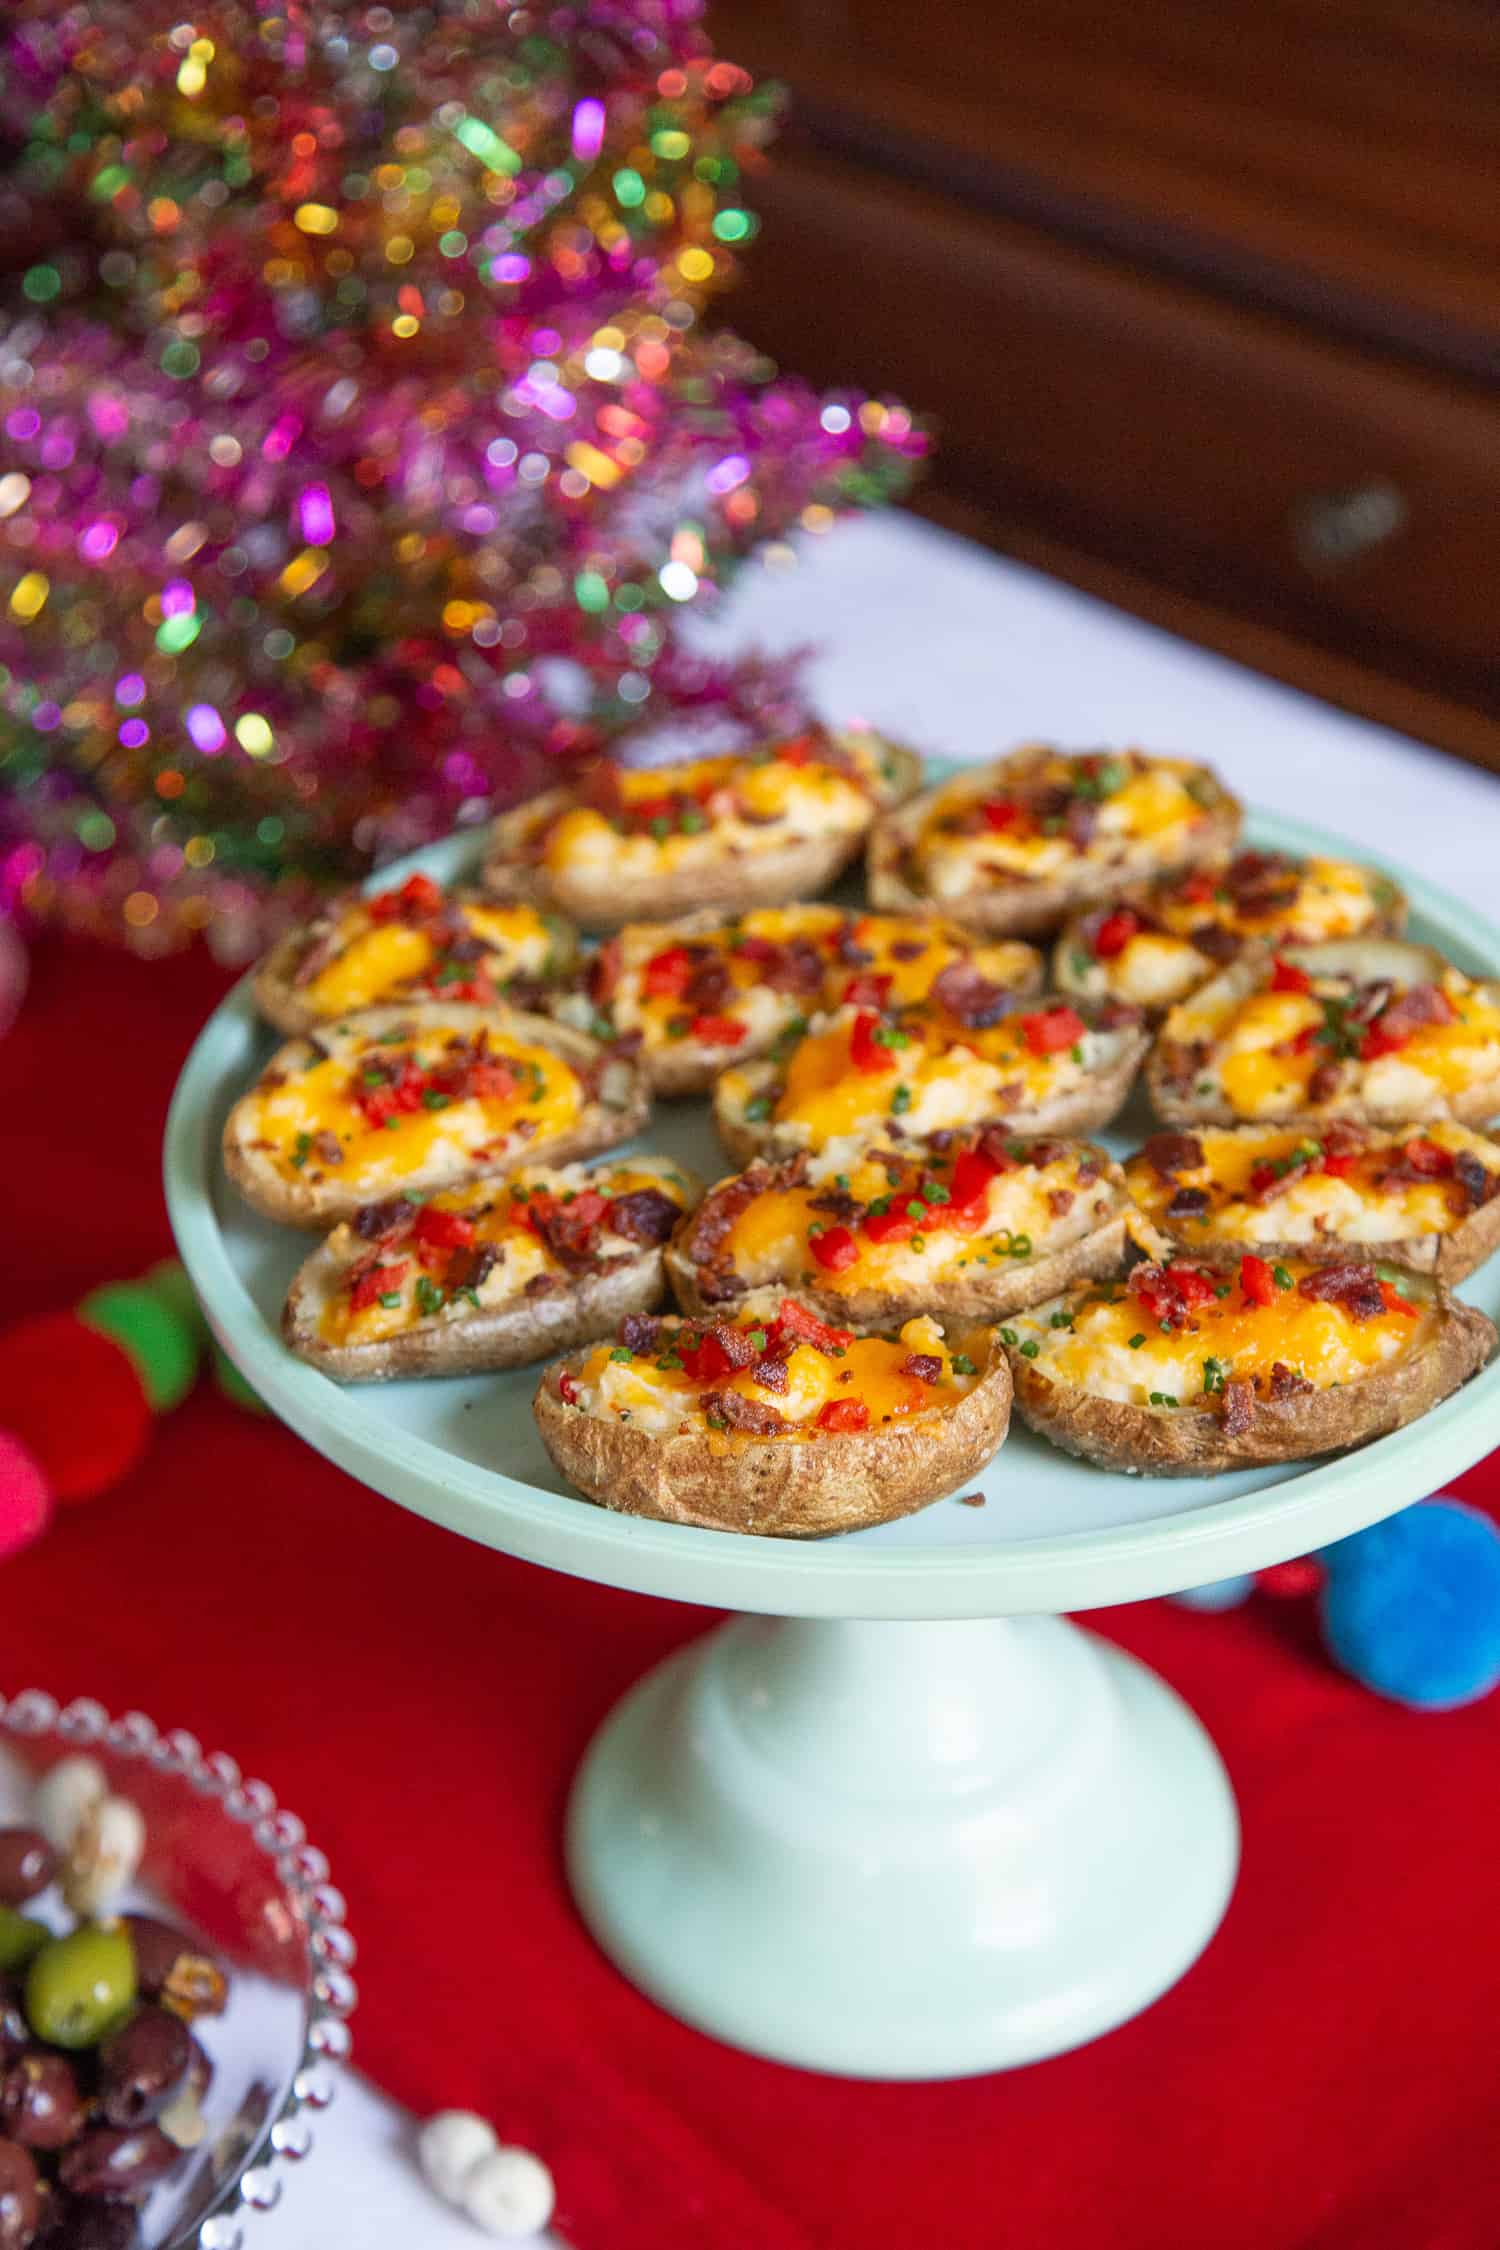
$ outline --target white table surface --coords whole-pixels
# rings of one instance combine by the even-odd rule
[[[1240,797],[1342,832],[1377,856],[1388,853],[1500,921],[1500,780],[1260,677],[914,519],[891,515],[848,523],[803,547],[797,565],[751,570],[703,640],[709,648],[818,646],[807,680],[829,719],[865,718],[924,751],[980,759],[1032,737],[1074,747],[1143,745],[1211,761]],[[472,2250],[486,2238],[431,2198],[414,2169],[411,2122],[356,2078],[317,2126],[318,2150],[301,2174],[288,2176],[281,2206],[248,2229],[247,2250]],[[350,1899],[351,1926],[359,1933],[357,1889]]]

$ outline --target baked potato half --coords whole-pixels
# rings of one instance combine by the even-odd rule
[[[922,998],[936,985],[971,988],[981,979],[990,993],[1030,993],[1041,983],[1042,963],[1037,949],[1013,939],[984,943],[958,925],[931,917],[882,916],[825,905],[791,905],[725,918],[714,910],[668,923],[631,923],[601,945],[583,968],[574,992],[554,1004],[560,1017],[596,1034],[631,1041],[655,1093],[670,1097],[707,1093],[726,1064],[756,1058],[804,1030],[810,1015],[861,994],[869,1005],[885,1006]]]
[[[992,1329],[959,1330],[950,1337],[932,1319],[916,1319],[888,1336],[858,1338],[823,1323],[790,1298],[764,1324],[739,1316],[706,1325],[672,1318],[627,1320],[616,1339],[548,1369],[536,1394],[535,1415],[545,1447],[559,1470],[587,1498],[621,1512],[731,1532],[783,1537],[818,1537],[867,1527],[915,1511],[959,1486],[992,1459],[1008,1428],[1012,1379]]]
[[[1146,1064],[1146,1081],[1156,1113],[1168,1124],[1321,1121],[1338,1117],[1390,1125],[1445,1119],[1478,1124],[1500,1113],[1500,984],[1474,982],[1430,948],[1392,940],[1359,939],[1277,951],[1258,947],[1169,1011]]]
[[[283,1309],[282,1334],[292,1352],[345,1382],[493,1371],[544,1359],[610,1332],[628,1315],[654,1310],[666,1293],[662,1246],[701,1192],[701,1182],[664,1158],[643,1156],[557,1168],[528,1166],[504,1179],[488,1176],[418,1202],[400,1195],[362,1208],[311,1254],[293,1280]]]
[[[446,891],[426,875],[414,874],[397,887],[367,895],[353,894],[332,902],[314,919],[282,935],[254,971],[253,992],[258,1012],[275,1028],[292,1037],[370,1006],[436,999],[493,1006],[503,997],[521,1006],[572,968],[578,952],[576,935],[565,921],[527,904],[499,905],[475,891]]]
[[[331,1226],[381,1197],[441,1190],[483,1173],[503,1174],[531,1161],[559,1162],[615,1146],[641,1128],[650,1108],[643,1076],[630,1060],[549,1019],[507,1009],[432,1002],[369,1010],[285,1044],[227,1118],[223,1136],[224,1168],[246,1200],[265,1216],[296,1226]]]
[[[1325,1262],[1371,1256],[1455,1285],[1500,1247],[1500,1142],[1446,1120],[1426,1126],[1373,1126],[1337,1119],[1317,1129],[1294,1126],[1171,1129],[1156,1134],[1126,1162],[1125,1175],[1134,1205],[1157,1229],[1197,1257],[1232,1264],[1247,1250],[1275,1259],[1299,1258]]]
[[[1111,1004],[1101,1009],[1043,998],[986,997],[975,987],[972,1007],[965,992],[882,1013],[848,1004],[816,1020],[788,1054],[724,1070],[713,1089],[717,1132],[735,1161],[852,1146],[875,1137],[926,1140],[934,1133],[994,1122],[1018,1134],[1084,1132],[1107,1125],[1123,1104],[1149,1041],[1138,1012]]]
[[[1084,1286],[1018,1315],[999,1332],[1012,1366],[1017,1410],[1028,1425],[1066,1451],[1111,1469],[1158,1474],[1199,1475],[1344,1451],[1401,1428],[1446,1398],[1489,1361],[1498,1340],[1492,1322],[1433,1283],[1354,1259],[1337,1265],[1277,1264],[1247,1254],[1236,1273],[1191,1259],[1139,1265],[1118,1285]]]
[[[1362,864],[1318,856],[1306,858],[1247,849],[1224,861],[1196,867],[1070,918],[1059,937],[1053,954],[1053,981],[1061,992],[1102,1000],[1113,997],[1160,1013],[1212,978],[1252,943],[1309,944],[1355,936],[1398,936],[1405,924],[1406,898],[1388,876]]]
[[[1032,744],[911,797],[876,821],[868,852],[870,901],[886,911],[936,910],[995,936],[1053,932],[1073,913],[1113,902],[1124,889],[1224,856],[1241,827],[1241,807],[1207,766],[1133,750],[1082,754]]]
[[[878,809],[907,795],[921,779],[917,756],[865,730],[818,731],[737,753],[648,768],[601,760],[573,782],[500,816],[493,827],[482,880],[490,896],[555,908],[589,929],[608,929],[633,920],[660,920],[711,906],[726,914],[815,895],[828,886],[862,849]]]
[[[929,1142],[878,1145],[844,1160],[799,1155],[775,1164],[760,1164],[713,1187],[697,1211],[680,1223],[666,1252],[669,1279],[678,1302],[690,1314],[714,1318],[725,1308],[761,1310],[790,1290],[823,1319],[861,1331],[887,1329],[927,1311],[944,1322],[993,1320],[1054,1293],[1077,1279],[1115,1273],[1124,1261],[1127,1194],[1120,1166],[1087,1141],[1020,1140],[999,1127],[983,1127]]]

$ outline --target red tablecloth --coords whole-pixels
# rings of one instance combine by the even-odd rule
[[[1323,1664],[1304,1615],[1263,1603],[1218,1619],[1146,1604],[1093,1621],[1160,1669],[1201,1712],[1225,1754],[1244,1814],[1244,1871],[1226,1923],[1202,1963],[1148,2015],[1076,2055],[990,2080],[911,2088],[822,2079],[747,2059],[682,2028],[632,1991],[596,1953],[572,1914],[559,1872],[558,1830],[569,1774],[598,1719],[645,1666],[706,1622],[699,1613],[562,1579],[474,1549],[372,1497],[273,1425],[235,1410],[206,1388],[160,1428],[143,1468],[3,1572],[0,1686],[36,1683],[185,1725],[267,1778],[330,1854],[363,1949],[357,2047],[366,2069],[411,2106],[476,2105],[555,2165],[563,2230],[581,2250],[1094,2250],[1493,2250],[1500,2241],[1500,1946],[1496,1937],[1500,1698],[1455,1716],[1417,1717],[1377,1702]],[[129,1275],[169,1248],[158,1182],[160,1134],[174,1071],[225,980],[201,960],[146,967],[80,948],[43,949],[26,1013],[0,1052],[6,1273],[15,1305],[64,1307],[96,1281]],[[1495,1463],[1462,1481],[1469,1499],[1500,1499]]]

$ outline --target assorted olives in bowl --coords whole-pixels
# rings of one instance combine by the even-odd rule
[[[0,1828],[0,2250],[132,2250],[140,2241],[137,2211],[150,2192],[188,2159],[205,2134],[202,2104],[215,2072],[196,2025],[225,2011],[229,1977],[220,1961],[167,1920],[141,1913],[48,1919],[27,1911],[63,1874],[62,1856],[39,1829]]]

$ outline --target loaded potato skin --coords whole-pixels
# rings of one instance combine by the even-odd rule
[[[1336,1118],[1325,1125],[1181,1129],[1158,1132],[1124,1166],[1133,1203],[1156,1228],[1202,1258],[1232,1264],[1243,1250],[1326,1262],[1366,1254],[1455,1285],[1500,1246],[1500,1142],[1452,1122],[1389,1127]]]
[[[628,1060],[544,1017],[459,1004],[429,1003],[369,1010],[283,1046],[227,1119],[222,1144],[226,1171],[246,1200],[265,1216],[297,1226],[331,1225],[386,1194],[444,1189],[483,1173],[503,1173],[531,1160],[560,1161],[617,1145],[644,1124],[649,1103],[640,1073]]]
[[[1190,870],[1072,917],[1059,936],[1053,958],[1053,980],[1061,991],[1102,1000],[1113,996],[1159,1014],[1220,972],[1251,944],[1303,945],[1363,935],[1398,936],[1405,924],[1406,902],[1397,885],[1379,871],[1353,862],[1245,849],[1226,860]]]
[[[1168,1124],[1321,1121],[1339,1117],[1390,1125],[1442,1119],[1479,1124],[1500,1112],[1500,985],[1472,980],[1431,949],[1395,941],[1357,940],[1304,948],[1258,949],[1169,1011],[1146,1065],[1147,1087],[1158,1115]]]
[[[910,799],[878,821],[869,851],[871,902],[883,910],[910,911],[925,905],[995,935],[1054,932],[1071,914],[1114,901],[1123,890],[1224,855],[1237,837],[1242,809],[1207,766],[1133,750],[1074,753],[1032,744],[988,766],[970,769]]]
[[[817,1537],[866,1527],[911,1512],[952,1490],[991,1459],[1008,1429],[1011,1380],[992,1328],[946,1330],[927,1317],[880,1336],[862,1337],[824,1322],[798,1300],[785,1298],[764,1320],[741,1314],[708,1322],[664,1318],[626,1321],[616,1338],[548,1369],[534,1401],[538,1428],[554,1464],[584,1496],[614,1510],[715,1529],[784,1537]]]
[[[283,1335],[291,1350],[341,1381],[489,1371],[525,1364],[612,1330],[626,1315],[653,1310],[664,1294],[663,1245],[701,1190],[693,1175],[661,1158],[643,1156],[610,1164],[527,1168],[507,1178],[486,1177],[421,1200],[399,1195],[362,1208],[307,1259],[291,1285],[283,1316]]]
[[[1011,1361],[1018,1409],[1029,1425],[1065,1449],[1109,1469],[1185,1475],[1312,1457],[1362,1444],[1404,1426],[1447,1397],[1491,1358],[1497,1337],[1489,1320],[1436,1285],[1355,1259],[1325,1266],[1247,1254],[1230,1270],[1183,1256],[1139,1265],[1120,1283],[1085,1286],[1016,1316],[999,1331]]]
[[[567,923],[528,904],[499,905],[472,891],[446,890],[421,873],[388,890],[334,901],[312,921],[285,934],[256,967],[253,989],[258,1012],[275,1028],[292,1037],[372,1006],[415,1000],[442,1000],[492,1006],[504,999],[521,1006],[545,992],[575,962],[577,937]]]
[[[1041,984],[1042,960],[1034,948],[1014,939],[984,943],[958,925],[932,917],[872,915],[825,904],[756,909],[728,919],[713,911],[668,923],[629,924],[591,955],[572,994],[555,1005],[561,1018],[597,1035],[627,1042],[638,1053],[655,1092],[670,1097],[707,1092],[726,1065],[754,1059],[801,1035],[811,1015],[856,997],[881,1008],[923,998],[942,980],[976,975],[999,992],[1028,994]]]
[[[897,801],[918,785],[921,762],[911,753],[865,730],[815,731],[736,753],[648,769],[602,760],[569,785],[502,815],[493,826],[482,880],[490,896],[554,907],[590,929],[609,929],[632,920],[655,920],[709,907],[735,912],[817,895],[860,853],[879,807]]]
[[[1020,1139],[994,1126],[919,1143],[878,1145],[849,1155],[761,1163],[713,1188],[697,1212],[680,1223],[666,1257],[673,1292],[686,1311],[712,1317],[725,1307],[758,1307],[790,1288],[822,1318],[861,1330],[880,1329],[927,1311],[942,1319],[989,1320],[1050,1294],[1078,1277],[1115,1272],[1124,1257],[1127,1198],[1121,1168],[1088,1142]]]

